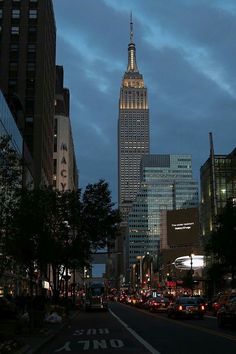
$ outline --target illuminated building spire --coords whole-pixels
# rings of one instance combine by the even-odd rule
[[[138,72],[138,69],[136,61],[136,51],[134,42],[133,37],[134,37],[133,28],[132,16],[132,12],[131,11],[130,20],[130,42],[128,46],[128,61],[127,72]]]
[[[133,27],[132,16],[132,12],[131,10],[130,19],[130,43],[133,43]]]

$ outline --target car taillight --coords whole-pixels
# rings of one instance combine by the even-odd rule
[[[183,306],[181,305],[180,304],[178,308],[181,312],[183,310]]]
[[[201,307],[201,310],[203,310],[205,309],[204,305],[201,305],[200,309]]]

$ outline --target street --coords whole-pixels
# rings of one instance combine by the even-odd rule
[[[218,329],[216,319],[210,316],[205,316],[204,320],[194,319],[169,319],[166,314],[154,314],[130,306],[117,303],[112,303],[108,312],[79,312],[72,322],[52,341],[39,351],[38,354],[61,353],[71,352],[72,353],[84,352],[89,353],[94,353],[106,352],[110,354],[119,352],[126,353],[185,354],[196,354],[200,353],[205,354],[236,354],[236,333],[235,329]]]

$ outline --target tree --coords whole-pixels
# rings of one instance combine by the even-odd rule
[[[105,247],[107,244],[111,244],[115,239],[121,218],[118,209],[114,209],[114,204],[111,200],[111,194],[109,190],[108,185],[104,180],[100,180],[97,184],[89,184],[86,188],[83,195],[82,200],[82,208],[81,215],[82,229],[85,236],[90,242],[91,246],[94,250]]]
[[[0,264],[0,278],[4,275],[6,268],[10,268],[12,265],[12,260],[8,256],[6,252],[6,240],[8,236],[8,229],[11,222],[12,214],[17,203],[17,191],[21,188],[22,178],[22,160],[20,155],[14,148],[11,142],[11,136],[5,135],[0,137],[0,255],[1,259]]]
[[[18,205],[14,212],[8,246],[8,251],[21,266],[27,268],[31,286],[31,292],[33,292],[33,281],[35,271],[39,272],[42,276],[46,276],[46,269],[48,264],[52,265],[54,290],[57,295],[60,288],[59,278],[70,268],[81,268],[88,263],[93,250],[99,248],[103,247],[114,239],[120,221],[120,217],[118,211],[113,209],[110,192],[108,188],[108,184],[100,180],[97,184],[87,186],[82,197],[80,191],[68,191],[62,192],[48,188],[30,190],[22,189],[19,194]]]
[[[222,214],[218,216],[215,230],[211,233],[206,243],[205,247],[205,251],[207,255],[214,257],[214,261],[212,266],[215,270],[214,262],[220,264],[224,275],[231,273],[231,284],[232,288],[236,286],[236,281],[235,277],[236,271],[236,259],[235,255],[236,243],[236,206],[232,199],[227,202]]]

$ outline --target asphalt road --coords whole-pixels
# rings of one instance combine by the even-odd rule
[[[39,354],[62,353],[107,353],[111,354],[116,353],[131,353],[176,354],[236,354],[236,329],[218,329],[215,318],[206,316],[203,320],[195,319],[169,319],[166,314],[155,314],[130,306],[112,302],[109,312],[80,312],[66,328],[52,341],[40,350]]]

